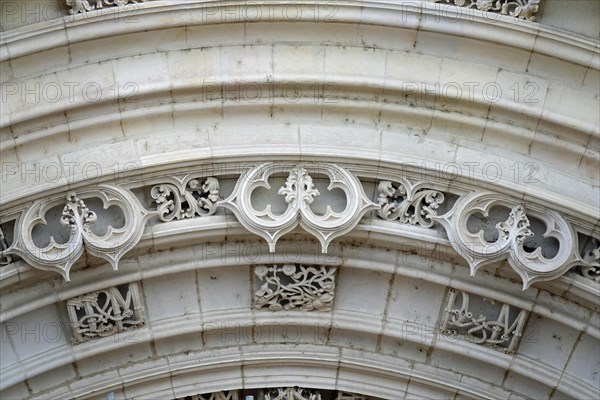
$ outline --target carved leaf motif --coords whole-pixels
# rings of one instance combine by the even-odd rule
[[[522,244],[526,238],[534,235],[532,231],[529,229],[530,223],[526,215],[523,205],[518,205],[511,210],[508,218],[506,221],[498,223],[496,226],[500,234],[500,238],[503,240],[513,240],[515,243]]]
[[[431,218],[437,215],[437,210],[444,201],[444,194],[438,191],[429,189],[420,189],[409,195],[407,190],[404,185],[400,184],[396,185],[389,181],[380,181],[378,188],[378,203],[381,207],[377,212],[379,217],[390,221],[394,220],[413,225],[419,225],[428,228],[432,227],[435,223]]]
[[[132,3],[136,4],[140,2],[145,2],[149,0],[96,0],[91,5],[89,0],[66,0],[67,5],[70,7],[69,12],[71,14],[83,13],[85,12],[94,10],[95,8],[102,9],[105,5],[110,6],[123,6],[129,3]]]
[[[256,276],[264,282],[254,295],[254,305],[256,309],[267,308],[272,311],[293,310],[312,311],[310,310],[327,311],[331,310],[334,296],[336,267],[307,267],[300,265],[287,264],[282,266],[275,265],[268,267],[264,265],[256,266],[254,271]]]
[[[432,2],[438,3],[444,1],[447,3],[452,3],[458,7],[473,8],[481,11],[498,13],[504,15],[508,15],[527,20],[534,21],[536,17],[535,16],[539,9],[540,0],[429,0]]]
[[[208,177],[201,185],[199,179],[190,179],[184,190],[180,190],[174,184],[163,184],[152,187],[151,194],[157,205],[158,216],[161,221],[166,222],[176,219],[176,220],[212,215],[216,212],[219,198],[219,183],[217,179],[213,177]]]
[[[313,182],[306,169],[302,167],[294,167],[290,173],[284,186],[279,189],[278,194],[285,196],[286,203],[291,204],[295,204],[295,201],[299,199],[307,204],[313,203],[315,197],[319,196],[320,194],[318,190],[314,188]]]

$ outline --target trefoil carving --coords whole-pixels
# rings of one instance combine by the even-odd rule
[[[454,335],[461,335],[471,342],[488,345],[502,350],[507,353],[514,353],[524,329],[528,311],[513,308],[507,304],[503,304],[498,308],[494,300],[479,297],[479,308],[476,312],[470,301],[470,294],[463,291],[458,291],[454,289],[450,289],[443,319],[442,332]],[[487,307],[481,307],[487,303]]]
[[[66,197],[66,201],[60,198],[35,201],[23,214],[15,226],[15,238],[10,247],[2,252],[3,257],[9,254],[14,254],[22,258],[30,265],[39,269],[59,272],[67,282],[71,267],[81,256],[85,250],[91,255],[105,259],[117,271],[119,259],[139,242],[146,222],[151,215],[142,207],[137,199],[127,190],[111,185],[101,185],[95,188],[83,190],[78,194],[70,191]],[[49,236],[49,243],[44,247],[39,247],[34,240],[33,229],[39,224],[47,225],[46,216],[49,210],[64,203],[59,225],[69,229],[69,237],[66,243],[57,243],[53,236]],[[103,235],[96,234],[92,229],[98,218],[95,212],[90,210],[84,201],[88,198],[98,198],[102,200],[104,210],[114,205],[121,209],[125,218],[123,226],[118,228],[108,225]]]
[[[262,237],[268,242],[271,253],[275,251],[275,245],[278,239],[298,226],[314,236],[320,241],[323,253],[327,252],[329,243],[334,239],[350,231],[357,225],[364,214],[380,207],[368,199],[359,180],[348,171],[341,167],[333,164],[311,165],[313,164],[297,165],[265,163],[250,170],[239,179],[233,192],[227,199],[220,201],[219,205],[231,210],[246,229]],[[274,214],[269,203],[264,210],[256,210],[252,204],[253,192],[259,188],[270,189],[269,178],[277,172],[287,173],[288,177],[284,185],[279,189],[278,194],[284,197],[288,208],[281,214]],[[340,212],[334,212],[329,204],[322,215],[317,214],[311,209],[311,205],[320,194],[314,187],[311,172],[327,175],[330,182],[327,190],[342,189],[346,198],[346,208]]]
[[[512,200],[490,192],[474,192],[462,197],[448,213],[430,217],[444,226],[451,245],[469,263],[472,276],[483,265],[507,259],[509,264],[522,278],[524,290],[534,282],[555,279],[571,268],[576,260],[575,250],[574,233],[568,222],[558,213],[537,207],[527,211],[523,204],[517,204]],[[483,229],[477,232],[469,232],[468,221],[471,216],[479,214],[486,218],[490,215],[490,210],[496,206],[500,206],[510,209],[507,219],[496,223],[497,239],[492,241],[486,240]],[[546,258],[543,253],[543,248],[538,246],[534,249],[526,248],[526,239],[535,236],[530,227],[530,214],[542,222],[545,226],[544,238],[554,238],[558,243],[557,254],[550,258]]]
[[[73,331],[73,342],[78,343],[95,338],[108,336],[142,326],[144,321],[139,290],[136,282],[109,288],[78,296],[67,301],[67,309]]]
[[[267,308],[272,311],[288,310],[311,311],[330,311],[332,307],[335,293],[335,267],[323,266],[316,267],[290,264],[280,266],[276,265],[269,266],[263,265],[255,266],[254,273],[261,282],[260,288],[254,293],[254,308],[259,309]]]

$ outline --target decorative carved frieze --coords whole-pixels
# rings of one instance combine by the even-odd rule
[[[517,18],[533,21],[537,18],[535,15],[539,9],[540,0],[428,0],[437,3],[444,1],[459,7],[475,9],[486,12],[491,12],[513,16]]]
[[[368,199],[359,180],[347,170],[335,164],[305,165],[290,166],[285,164],[265,163],[250,170],[240,178],[232,194],[218,204],[234,212],[243,227],[267,240],[271,252],[275,252],[275,245],[278,239],[298,226],[319,239],[322,246],[322,251],[326,254],[329,243],[334,239],[350,231],[357,225],[364,214],[379,207]],[[325,213],[318,215],[311,209],[311,205],[320,193],[314,187],[311,172],[326,174],[330,181],[328,190],[341,189],[346,196],[346,207],[342,212],[336,212],[328,205]],[[259,188],[270,189],[269,178],[280,171],[288,174],[287,180],[277,193],[285,198],[287,209],[280,215],[273,213],[270,204],[263,210],[256,210],[252,204],[253,192]]]
[[[321,400],[321,395],[318,391],[310,389],[296,387],[294,388],[284,388],[270,389],[265,392],[264,396],[264,400]]]
[[[489,345],[503,350],[507,353],[513,353],[523,333],[527,315],[525,310],[516,309],[507,304],[498,305],[492,300],[469,294],[463,291],[458,291],[450,288],[442,324],[442,332],[454,335],[461,335],[473,343]],[[470,302],[471,296],[475,297],[479,302],[478,306],[474,306],[473,302]]]
[[[138,243],[148,220],[155,216],[163,222],[214,215],[220,206],[231,210],[245,229],[265,239],[272,253],[278,239],[299,226],[320,240],[322,252],[326,252],[330,241],[353,230],[369,211],[383,220],[400,222],[396,228],[401,235],[405,224],[424,229],[445,229],[449,244],[469,263],[472,275],[483,265],[507,259],[509,264],[522,278],[524,290],[534,282],[556,279],[571,269],[587,278],[600,282],[599,261],[600,245],[580,249],[577,230],[559,213],[535,204],[524,205],[505,195],[481,190],[440,191],[422,182],[411,182],[403,177],[378,182],[375,203],[368,199],[362,184],[354,174],[336,164],[296,164],[272,162],[259,165],[240,175],[232,192],[226,199],[220,201],[220,183],[216,177],[199,177],[196,173],[180,177],[165,177],[149,190],[156,207],[153,211],[144,209],[130,186],[100,185],[63,196],[35,201],[23,211],[15,222],[12,242],[8,247],[0,237],[0,263],[7,264],[9,255],[16,255],[35,268],[58,272],[68,281],[70,268],[84,252],[108,260],[116,271],[120,258]],[[122,225],[113,226],[109,209],[114,206],[119,209],[123,217]],[[40,226],[46,226],[48,232],[61,232],[55,241],[55,234],[34,232]],[[272,181],[281,181],[279,189],[268,192]],[[507,210],[500,220],[493,211],[498,208]],[[56,222],[46,218],[63,208]],[[481,221],[474,227],[472,218]]]
[[[167,183],[154,186],[151,190],[151,195],[157,205],[158,214],[161,221],[166,222],[176,219],[192,218],[196,216],[206,216],[214,214],[217,209],[217,202],[219,199],[219,183],[217,179],[213,177],[209,177],[202,181],[203,179],[186,177],[182,180],[178,180],[174,183]]]
[[[81,257],[85,248],[91,255],[105,259],[117,270],[119,259],[137,244],[142,234],[146,221],[151,215],[140,204],[130,191],[111,185],[101,185],[96,188],[81,191],[79,196],[72,192],[67,193],[66,201],[61,199],[36,201],[24,212],[15,227],[15,239],[9,248],[2,252],[2,255],[14,254],[24,259],[27,263],[35,268],[58,272],[69,282],[70,267]],[[47,211],[64,203],[60,225],[69,230],[69,237],[66,243],[57,243],[53,236],[49,236],[49,244],[44,247],[39,247],[33,237],[33,231],[37,224],[47,225],[46,217]],[[92,228],[97,222],[97,213],[89,209],[85,201],[89,198],[98,198],[102,200],[104,209],[114,205],[121,209],[125,218],[123,226],[119,228],[107,226],[105,234],[99,235],[93,232]]]
[[[272,311],[287,310],[314,311],[331,311],[335,292],[335,267],[323,266],[316,267],[290,264],[280,266],[276,265],[269,266],[263,265],[255,266],[254,273],[262,283],[259,289],[254,293],[254,307],[258,309],[267,308]]]
[[[73,331],[73,342],[78,343],[98,337],[104,337],[135,328],[144,324],[140,295],[136,282],[100,290],[73,298],[67,301],[67,309]]]
[[[320,400],[322,396],[319,390],[295,387],[293,388],[273,388],[261,389],[245,390],[245,399],[254,400]],[[189,396],[176,399],[174,400],[241,400],[243,396],[240,390],[230,390]],[[376,398],[364,395],[338,391],[335,400],[379,400]],[[248,394],[249,392],[255,394]]]
[[[406,183],[393,184],[391,181],[381,181],[378,186],[378,203],[381,208],[376,212],[382,219],[391,220],[397,220],[403,223],[418,225],[429,228],[435,223],[430,217],[437,215],[437,210],[444,201],[444,194],[438,191],[430,189],[417,188]]]
[[[134,3],[135,4],[148,1],[149,0],[66,0],[66,4],[70,7],[69,12],[71,14],[83,13],[85,12],[103,8],[105,6],[123,6],[130,3]]]

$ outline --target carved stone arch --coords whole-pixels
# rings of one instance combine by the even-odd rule
[[[597,299],[600,289],[597,86],[598,73],[597,8],[580,9],[576,23],[556,2],[531,0],[497,1],[258,2],[252,4],[211,1],[52,1],[61,16],[31,23],[31,10],[8,8],[0,45],[1,112],[0,271],[0,398],[183,398],[237,389],[298,387],[394,400],[401,398],[599,398],[600,388],[596,359],[600,332]]]

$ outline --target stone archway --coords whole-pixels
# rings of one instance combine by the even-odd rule
[[[238,5],[200,1],[180,3],[151,1],[132,6],[72,9],[73,14],[7,31],[3,37],[3,112],[1,233],[2,397],[10,398],[182,398],[225,391],[303,387],[331,393],[344,392],[376,398],[594,398],[598,396],[598,325],[598,123],[597,106],[598,46],[593,40],[526,20],[532,8],[524,7],[517,13],[521,18],[423,2],[262,3]],[[291,7],[300,13],[289,19]]]

